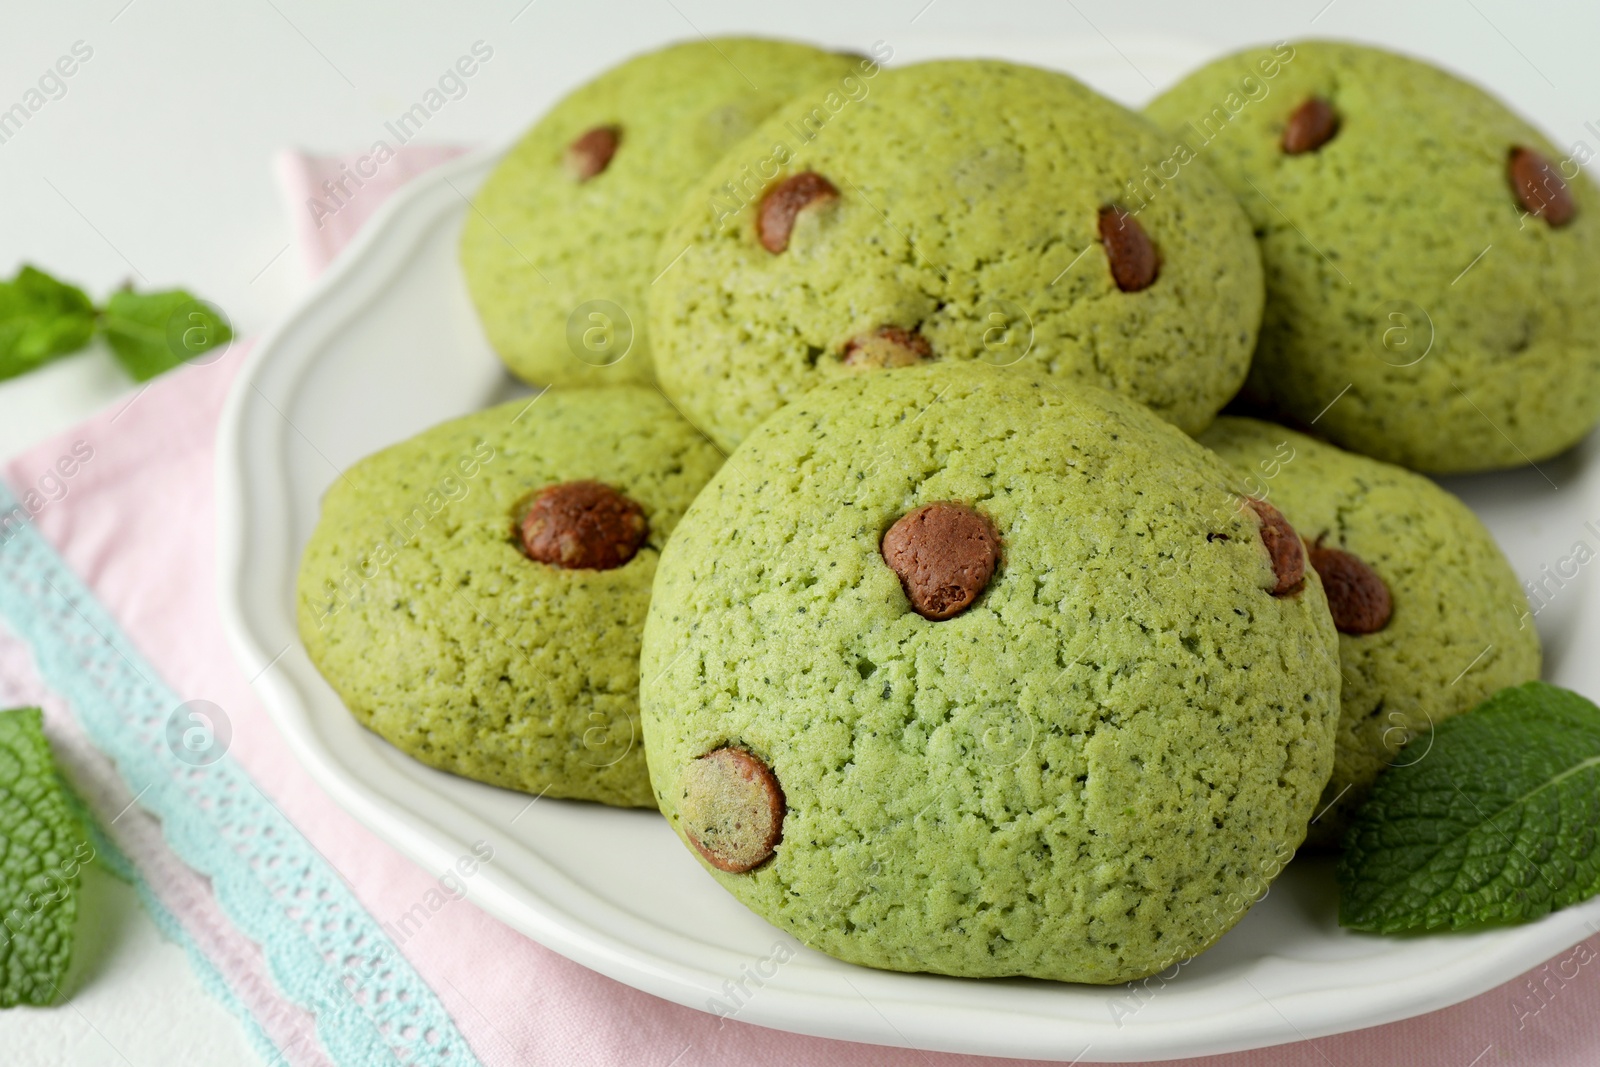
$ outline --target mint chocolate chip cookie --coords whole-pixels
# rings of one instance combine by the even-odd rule
[[[465,220],[460,253],[467,284],[489,340],[513,373],[532,383],[568,385],[651,381],[651,345],[644,312],[644,294],[656,272],[654,261],[663,228],[686,188],[729,148],[794,93],[820,83],[822,92],[860,92],[878,65],[868,58],[840,55],[789,42],[719,37],[679,44],[627,60],[577,89],[556,105],[510,150],[480,189]]]
[[[1234,198],[1206,166],[1156,127],[1062,74],[999,61],[951,60],[884,71],[863,98],[833,106],[802,92],[692,184],[662,244],[648,304],[658,378],[686,415],[726,449],[735,445],[762,419],[821,382],[930,362],[1024,363],[1063,380],[1099,385],[1140,401],[1188,432],[1200,431],[1243,382],[1259,323],[1263,294],[1259,260],[1246,218]],[[1134,206],[1135,188],[1157,190]]]
[[[1338,708],[1337,641],[1320,582],[1287,522],[1270,504],[1246,500],[1243,476],[1135,402],[1024,370],[960,362],[840,379],[798,398],[756,429],[691,506],[662,556],[641,654],[643,733],[657,802],[673,827],[728,892],[814,948],[871,967],[975,976],[1021,975],[1109,984],[1149,974],[1201,951],[1234,924],[1299,845],[1331,767]]]
[[[689,503],[719,465],[720,455],[651,388],[625,386],[558,390],[448,422],[355,464],[331,485],[301,564],[298,595],[299,630],[312,660],[360,721],[403,751],[439,769],[509,788],[633,807],[653,805],[640,738],[637,698],[640,636],[658,556]]]
[[[1146,111],[1229,182],[1254,224],[1266,272],[1267,308],[1246,394],[1252,401],[1349,449],[1417,469],[1445,472],[1514,467],[1555,454],[1576,442],[1600,419],[1600,194],[1574,159],[1483,90],[1423,62],[1372,48],[1331,42],[1304,42],[1229,55],[1198,70],[1151,103]]]
[[[1335,844],[1378,776],[1389,766],[1424,758],[1425,753],[1400,746],[1445,719],[1469,710],[1501,689],[1539,678],[1541,651],[1525,597],[1510,566],[1488,531],[1461,501],[1426,478],[1389,464],[1352,454],[1270,423],[1224,416],[1199,440],[1242,470],[1251,481],[1247,488],[1277,506],[1307,543],[1308,562],[1320,575],[1337,629],[1342,672],[1341,709],[1334,769],[1322,803],[1328,807],[1312,825],[1307,839],[1317,844]]]

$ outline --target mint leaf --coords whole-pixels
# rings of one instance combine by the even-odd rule
[[[0,712],[0,1007],[48,1004],[56,995],[71,958],[76,913],[80,864],[93,856],[60,784],[42,728],[42,715],[36,707]]]
[[[144,293],[123,289],[113,294],[107,302],[102,323],[104,334],[117,359],[135,380],[144,381],[226,344],[233,338],[231,327],[219,309],[181,289]]]
[[[95,309],[83,290],[62,283],[26,264],[11,281],[0,282],[0,379],[10,378],[33,369],[59,356],[78,350],[89,343],[95,324]]]
[[[128,885],[136,885],[136,875],[131,862],[108,835],[86,803],[58,773],[57,781],[69,810],[87,837],[74,852],[83,864],[98,863],[100,868]]]
[[[1577,694],[1538,682],[1503,690],[1467,714],[1444,721],[1410,745],[1426,752],[1416,763],[1392,768],[1380,778],[1347,834],[1338,870],[1341,926],[1382,933],[1527,921],[1600,893],[1600,707]]]

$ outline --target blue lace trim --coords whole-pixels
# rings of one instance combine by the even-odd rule
[[[79,819],[95,851],[94,864],[134,888],[144,907],[163,936],[182,948],[203,986],[240,1020],[249,1043],[266,1064],[281,1060],[278,1050],[270,1038],[235,995],[210,960],[199,949],[173,914],[156,895],[131,861],[104,830],[94,812],[63,776],[62,783],[70,806]]]
[[[210,879],[219,904],[239,929],[262,947],[282,995],[316,1015],[319,1039],[334,1062],[352,1067],[476,1065],[477,1060],[428,985],[419,977],[334,870],[229,756],[199,767],[178,759],[168,742],[168,720],[181,703],[102,607],[28,521],[18,523],[15,498],[0,485],[0,550],[0,613],[32,648],[42,681],[67,700],[90,740],[113,761],[140,804],[161,820],[164,837],[180,859]],[[245,1019],[253,1045],[272,1047],[209,962],[187,944],[205,982]],[[179,929],[167,915],[168,932]]]
[[[237,999],[221,974],[188,935],[176,918],[158,898],[130,863],[131,880],[144,906],[163,935],[181,947],[203,986],[240,1020],[248,1042],[266,1064],[282,1063],[280,1051],[247,1008]]]

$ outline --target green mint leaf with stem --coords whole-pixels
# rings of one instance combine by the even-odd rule
[[[49,1004],[57,995],[72,955],[80,867],[93,858],[93,852],[61,786],[42,727],[42,715],[37,707],[0,712],[0,1007]]]
[[[13,279],[0,283],[0,379],[14,377],[87,345],[93,334],[96,313],[92,303],[82,290],[60,282],[35,268],[24,265]]]
[[[122,288],[107,301],[101,322],[102,331],[116,358],[136,381],[145,381],[227,344],[233,337],[231,326],[219,310],[182,289],[144,293]]]
[[[1429,748],[1424,737],[1411,742],[1428,753],[1414,764],[1394,767],[1381,777],[1348,831],[1338,869],[1341,925],[1358,930],[1389,933],[1528,921],[1600,893],[1600,707],[1576,694],[1538,681],[1501,691],[1470,712],[1437,724]]]

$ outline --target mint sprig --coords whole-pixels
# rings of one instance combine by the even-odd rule
[[[144,381],[232,340],[232,329],[219,310],[182,289],[140,293],[126,287],[111,295],[104,308],[97,308],[81,289],[61,282],[26,264],[11,281],[0,281],[0,379],[16,376],[87,346],[97,332],[104,337],[114,356],[135,380]]]
[[[1467,714],[1444,721],[1413,743],[1427,754],[1411,765],[1393,767],[1380,778],[1347,834],[1338,870],[1341,925],[1359,930],[1388,933],[1528,921],[1600,893],[1600,707],[1576,694],[1538,681],[1501,691]]]
[[[69,804],[42,731],[42,715],[36,707],[0,712],[0,1007],[48,1004],[57,995],[72,954],[80,869],[88,851],[85,835]]]

